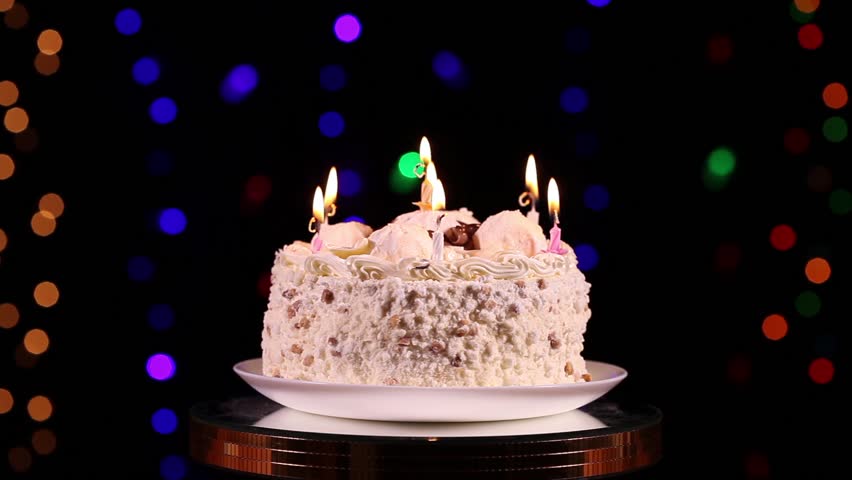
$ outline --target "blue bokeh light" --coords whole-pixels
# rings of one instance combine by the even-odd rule
[[[161,460],[160,465],[160,473],[164,480],[181,480],[187,475],[187,463],[183,457],[176,455],[168,455]]]
[[[129,279],[138,282],[144,282],[152,280],[155,270],[155,266],[149,257],[145,256],[134,256],[129,259],[127,267]]]
[[[344,222],[357,222],[361,223],[366,224],[365,220],[361,217],[352,215],[344,219]]]
[[[569,51],[575,54],[581,54],[587,52],[591,46],[591,34],[589,30],[584,27],[578,26],[568,30],[565,35],[566,47]]]
[[[560,94],[560,105],[565,112],[575,114],[586,110],[589,104],[589,99],[585,90],[579,87],[568,87]]]
[[[160,124],[167,124],[172,122],[175,120],[178,111],[176,103],[170,97],[161,97],[153,101],[149,109],[149,114],[154,122]]]
[[[150,57],[143,57],[135,62],[132,68],[132,74],[134,79],[138,84],[147,86],[152,84],[158,80],[160,75],[160,68],[158,62],[154,59]]]
[[[324,66],[320,71],[320,84],[323,89],[334,92],[338,91],[344,88],[346,84],[346,73],[344,69],[341,65],[333,64]]]
[[[167,208],[160,213],[158,221],[160,229],[165,233],[171,235],[177,235],[183,232],[187,225],[187,218],[183,211],[177,208]]]
[[[135,10],[131,8],[125,8],[117,13],[114,21],[117,31],[124,35],[134,35],[140,31],[142,24],[142,19],[140,14]]]
[[[321,114],[319,121],[319,129],[324,136],[331,138],[335,138],[339,136],[344,132],[345,124],[343,117],[337,112],[331,111]]]
[[[575,153],[580,157],[587,157],[594,156],[599,151],[599,141],[597,135],[592,132],[579,132],[575,138]]]
[[[611,0],[587,0],[587,3],[592,6],[600,8],[604,7],[610,4]]]
[[[597,251],[591,244],[579,244],[574,249],[578,259],[578,268],[583,271],[588,271],[594,269],[597,265],[599,261],[599,256]]]
[[[361,175],[356,172],[356,171],[348,169],[344,169],[339,172],[339,182],[338,191],[341,196],[349,197],[354,196],[360,193],[362,189],[362,184]]]
[[[147,317],[149,326],[153,329],[159,331],[163,331],[172,327],[175,321],[175,312],[171,306],[167,304],[154,304],[149,308]]]
[[[461,61],[458,56],[451,52],[447,51],[441,51],[434,56],[432,65],[434,73],[440,78],[444,80],[451,80],[456,78],[462,74],[463,66]]]
[[[170,153],[163,150],[155,150],[148,154],[146,164],[148,173],[153,176],[165,176],[170,174],[173,168],[173,161]]]
[[[151,420],[152,427],[157,432],[164,435],[174,433],[178,425],[178,418],[174,411],[168,408],[161,408],[153,413]]]
[[[601,211],[605,209],[609,206],[610,196],[606,187],[602,185],[590,185],[585,191],[583,197],[585,206],[594,211]]]
[[[223,99],[229,103],[239,103],[252,93],[257,86],[259,81],[259,76],[255,67],[248,64],[243,64],[235,67],[230,71],[222,82],[220,92]]]

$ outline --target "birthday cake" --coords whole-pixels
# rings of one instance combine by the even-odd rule
[[[590,380],[582,354],[584,333],[590,316],[588,285],[570,246],[558,238],[547,240],[539,224],[517,210],[503,211],[479,221],[469,210],[422,210],[403,214],[377,230],[359,222],[323,223],[311,243],[297,241],[277,251],[272,269],[272,284],[262,332],[263,375],[301,380],[353,384],[459,387],[563,384]]]

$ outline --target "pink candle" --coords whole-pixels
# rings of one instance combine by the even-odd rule
[[[564,254],[567,253],[567,250],[563,249],[561,243],[561,230],[558,224],[558,219],[555,218],[553,226],[550,231],[550,243],[547,252],[550,253]]]
[[[561,231],[559,224],[558,214],[560,205],[558,188],[553,178],[551,178],[548,185],[548,205],[553,221],[553,226],[550,231],[550,243],[547,252],[550,253],[563,254],[567,253],[567,250],[563,249],[561,243]]]

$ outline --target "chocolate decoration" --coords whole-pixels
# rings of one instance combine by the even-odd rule
[[[470,250],[474,249],[474,244],[473,239],[474,235],[479,228],[481,224],[468,224],[457,220],[458,225],[448,229],[445,233],[445,241],[451,245],[456,246],[463,246],[465,250]]]

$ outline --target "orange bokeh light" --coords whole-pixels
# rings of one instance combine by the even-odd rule
[[[816,257],[808,261],[805,267],[805,273],[808,280],[816,284],[821,284],[827,281],[831,275],[831,268],[828,261],[820,257]]]
[[[33,420],[42,422],[50,418],[53,412],[53,406],[51,402],[46,396],[39,395],[30,399],[27,406],[28,413]]]
[[[18,324],[19,318],[19,312],[17,308],[14,304],[8,303],[2,303],[0,306],[0,328],[9,329],[13,327]]]
[[[29,124],[29,117],[27,113],[23,108],[18,107],[14,107],[7,110],[4,119],[4,124],[7,130],[13,133],[19,133],[25,130]]]
[[[52,234],[55,230],[56,226],[56,222],[52,213],[45,211],[39,211],[32,216],[31,223],[31,227],[34,233],[43,237]]]
[[[820,4],[820,0],[794,0],[794,3],[797,9],[803,13],[808,14],[815,12],[818,8]]]
[[[60,217],[64,211],[64,201],[58,194],[52,193],[48,193],[41,197],[39,204],[40,211],[47,212],[53,215],[54,219]]]
[[[9,463],[13,471],[20,473],[26,472],[32,465],[32,455],[26,448],[20,447],[14,447],[9,450],[8,457]]]
[[[6,26],[12,29],[21,29],[29,22],[29,11],[21,4],[17,4],[13,3],[4,15],[3,19]]]
[[[28,331],[24,338],[24,345],[28,352],[35,355],[39,355],[45,352],[48,348],[50,342],[47,334],[44,330],[38,329]]]
[[[59,291],[57,287],[54,283],[45,280],[37,285],[34,290],[34,298],[37,304],[43,307],[51,307],[57,303],[59,298]]]
[[[833,109],[841,109],[848,103],[848,93],[844,85],[838,82],[834,82],[827,85],[822,92],[822,97],[826,106]]]
[[[0,154],[0,180],[5,180],[9,178],[14,174],[15,166],[13,159],[9,155],[5,154]]]
[[[37,40],[37,46],[41,52],[47,55],[54,55],[61,50],[63,42],[62,38],[58,31],[51,29],[42,31]]]
[[[7,236],[4,230],[0,229],[0,253],[4,250],[6,246],[8,241]]]
[[[785,337],[788,332],[788,324],[786,320],[782,315],[776,314],[770,314],[764,320],[762,326],[762,330],[766,338],[772,340],[779,340]]]
[[[59,55],[48,55],[40,52],[36,56],[34,63],[37,72],[45,76],[49,76],[57,72],[60,66],[60,60]]]
[[[11,9],[15,2],[15,0],[0,0],[0,12],[5,12]]]
[[[39,455],[50,455],[56,448],[56,436],[50,429],[41,429],[34,432],[32,436],[32,442],[33,448]]]
[[[11,81],[6,80],[4,81],[0,81],[0,106],[5,106],[7,107],[12,105],[18,100],[19,96],[19,91],[15,83]]]
[[[14,399],[10,391],[6,389],[0,388],[0,414],[4,414],[10,411],[14,404]]]

